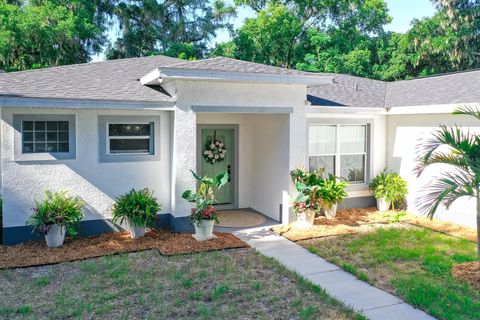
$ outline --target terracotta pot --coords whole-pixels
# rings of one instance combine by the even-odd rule
[[[131,238],[136,239],[144,237],[146,230],[145,228],[136,226],[132,223],[129,220],[127,224],[131,237]]]
[[[330,208],[325,208],[324,211],[325,215],[327,219],[332,219],[336,216],[337,208],[337,204],[333,204]]]
[[[213,230],[215,222],[215,220],[201,220],[196,223],[194,223],[195,231],[195,238],[200,241],[201,241],[213,238]]]
[[[316,213],[314,210],[304,210],[306,211],[298,212],[297,215],[297,224],[300,226],[309,227],[313,226]]]
[[[50,228],[48,232],[45,236],[46,242],[48,247],[52,248],[56,248],[62,246],[64,242],[66,231],[66,227],[57,224],[53,224]]]
[[[392,203],[385,198],[378,198],[377,201],[377,207],[378,211],[383,212],[389,211],[391,204]]]

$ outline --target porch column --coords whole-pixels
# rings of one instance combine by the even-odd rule
[[[182,193],[188,189],[195,190],[195,182],[190,170],[196,171],[196,114],[188,108],[176,107],[174,117],[173,148],[172,171],[172,209],[174,216],[178,217],[190,215],[192,204],[181,198]]]
[[[289,121],[290,130],[289,149],[289,171],[299,166],[308,167],[308,160],[307,123],[305,112],[305,107],[303,105],[294,107],[294,112],[290,114]],[[292,221],[293,213],[290,207],[290,197],[297,195],[294,186],[291,182],[289,185],[288,194],[283,194],[282,215],[282,223],[288,224]]]

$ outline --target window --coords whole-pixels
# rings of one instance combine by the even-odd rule
[[[324,168],[326,173],[335,175],[342,178],[351,183],[366,183],[367,145],[367,125],[309,125],[309,166],[311,170],[319,168]]]
[[[129,155],[134,154],[153,154],[153,123],[107,123],[108,140],[107,143],[107,154],[112,155],[118,155],[125,154]]]
[[[76,134],[75,129],[76,123],[75,115],[67,114],[13,114],[14,141],[14,161],[45,161],[69,159],[76,159]]]
[[[69,153],[69,125],[68,121],[22,121],[22,154],[37,153]]]

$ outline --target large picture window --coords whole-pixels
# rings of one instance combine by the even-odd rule
[[[108,134],[107,139],[107,154],[114,155],[118,155],[125,154],[129,155],[134,154],[153,154],[153,123],[107,123],[107,130]]]
[[[309,135],[309,166],[311,170],[319,168],[324,168],[326,173],[338,176],[353,184],[366,182],[367,147],[367,137],[368,131],[367,125],[310,125],[308,133]]]

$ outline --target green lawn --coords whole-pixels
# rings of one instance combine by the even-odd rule
[[[411,304],[424,310],[433,316],[442,319],[480,319],[480,293],[474,289],[453,279],[451,275],[452,264],[476,260],[476,244],[465,240],[452,237],[423,228],[398,226],[384,227],[369,233],[304,241],[300,243],[312,252],[317,254],[329,260],[355,275],[361,279],[395,294]]]
[[[162,256],[156,251],[119,255],[50,266],[0,271],[0,319],[62,319],[66,318],[99,319],[303,319],[357,319],[362,318],[327,296],[324,291],[283,268],[273,260],[264,257],[250,249],[240,249],[227,251],[169,257]]]

